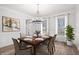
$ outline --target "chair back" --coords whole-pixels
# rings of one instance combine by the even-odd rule
[[[54,37],[50,36],[49,37],[48,42],[48,46],[52,44],[52,40],[54,40],[52,38]]]
[[[56,37],[56,35],[52,36],[54,37],[50,36],[49,37],[48,46],[48,50],[50,54],[54,54],[55,48],[55,44],[54,44]]]
[[[19,50],[19,44],[17,40],[17,39],[12,38],[14,44],[15,50],[15,52]]]
[[[55,40],[57,35],[55,33],[54,38]]]
[[[53,44],[55,40],[57,35],[54,35],[52,38],[52,42]]]

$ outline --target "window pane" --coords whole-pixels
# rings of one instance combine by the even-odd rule
[[[60,35],[64,35],[65,33],[64,32],[65,22],[65,18],[63,16],[62,18],[58,18],[58,34]]]
[[[47,20],[44,20],[43,23],[43,33],[47,33]]]

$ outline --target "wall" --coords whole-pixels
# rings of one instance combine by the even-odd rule
[[[76,24],[75,35],[75,39],[74,43],[77,47],[79,51],[79,5],[77,5],[76,8],[76,18],[75,22],[76,20]]]
[[[25,20],[28,19],[26,18],[30,16],[27,15],[14,10],[6,8],[0,6],[0,48],[8,45],[12,44],[13,40],[12,42],[12,37],[15,38],[21,37],[19,36],[21,35],[18,33],[22,32],[20,33],[25,33],[26,31],[26,25]],[[2,16],[6,16],[15,18],[20,19],[20,31],[16,32],[2,32]]]
[[[79,51],[79,5],[75,5],[77,6],[69,11],[64,12],[66,13],[62,12],[57,15],[65,14],[69,12],[70,14],[68,16],[68,24],[69,24],[70,26],[71,24],[74,29],[75,38],[74,36],[75,40],[73,42],[76,46]],[[55,33],[56,31],[55,30],[56,26],[55,28],[56,24],[55,23],[55,19],[54,15],[50,17],[49,20],[49,25],[50,35],[56,34]],[[57,37],[58,42],[59,41],[63,41],[66,42],[66,40],[64,41],[65,38],[59,37]],[[55,14],[55,16],[56,16],[56,15]]]
[[[74,29],[74,34],[76,32],[75,28],[76,30],[76,20],[75,11],[75,7],[71,9],[70,10],[61,12],[57,14],[52,15],[49,19],[49,27],[50,35],[52,35],[53,36],[56,32],[56,18],[54,17],[57,17],[61,15],[66,15],[68,20],[69,21],[67,21],[69,25],[71,25]],[[55,40],[66,42],[66,37],[64,36],[57,35],[57,39]]]
[[[49,31],[48,29],[49,32],[49,35],[53,36],[56,32],[55,28],[56,26],[55,20],[54,16],[52,17],[50,17],[48,21],[49,21],[48,24]]]

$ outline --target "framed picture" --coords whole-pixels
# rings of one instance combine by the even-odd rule
[[[10,17],[2,16],[2,31],[10,32],[15,31],[19,31],[20,29],[20,20],[15,18]]]

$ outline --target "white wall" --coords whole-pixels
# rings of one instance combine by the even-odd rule
[[[73,42],[76,46],[78,49],[79,51],[79,5],[76,6],[76,7],[69,11],[67,11],[64,13],[62,12],[57,15],[60,15],[65,14],[69,12],[70,13],[68,17],[68,23],[70,26],[71,24],[74,29],[75,39]],[[56,27],[55,22],[54,14],[49,20],[49,26],[50,30],[49,28],[50,32],[50,36],[51,35],[55,34],[56,30],[54,29],[56,28],[55,25]],[[66,38],[59,37],[61,38],[57,37],[57,40],[60,41],[64,40]],[[56,16],[56,15],[55,14],[55,16]],[[66,41],[65,40],[65,42],[66,42]]]
[[[69,21],[67,21],[69,25],[71,25],[74,29],[74,34],[76,31],[76,18],[75,7],[71,9],[70,10],[61,12],[56,14],[52,14],[51,16],[43,17],[47,19],[48,19],[48,31],[49,35],[54,36],[52,35],[56,34],[56,17],[57,17],[61,15],[66,15],[68,20]],[[59,35],[57,35],[57,39],[55,40],[66,42],[66,37]]]
[[[50,17],[48,21],[48,26],[49,30],[47,31],[49,31],[49,35],[53,36],[56,32],[55,27],[56,29],[55,17],[53,16],[54,17]]]
[[[72,9],[67,11],[66,11],[56,14],[52,15],[49,19],[49,27],[50,35],[52,35],[53,36],[56,32],[56,18],[54,17],[57,17],[61,15],[66,15],[69,17],[67,19],[69,20],[67,21],[71,26],[72,24],[72,26],[74,29],[74,34],[76,30],[75,31],[76,27],[76,21],[75,12],[75,8]],[[62,41],[66,42],[66,37],[64,36],[57,35],[57,39],[58,41]],[[69,14],[70,15],[68,15],[68,14]]]
[[[21,32],[26,33],[26,25],[25,20],[26,20],[28,16],[24,14],[14,10],[6,8],[0,7],[0,48],[8,45],[12,44],[13,40],[12,42],[12,37],[17,38],[21,35],[19,33]],[[5,16],[15,18],[20,19],[20,31],[16,32],[2,32],[2,16]]]
[[[76,18],[75,22],[76,20],[76,24],[75,35],[75,39],[74,43],[77,47],[79,51],[79,5],[77,5],[76,8]]]

